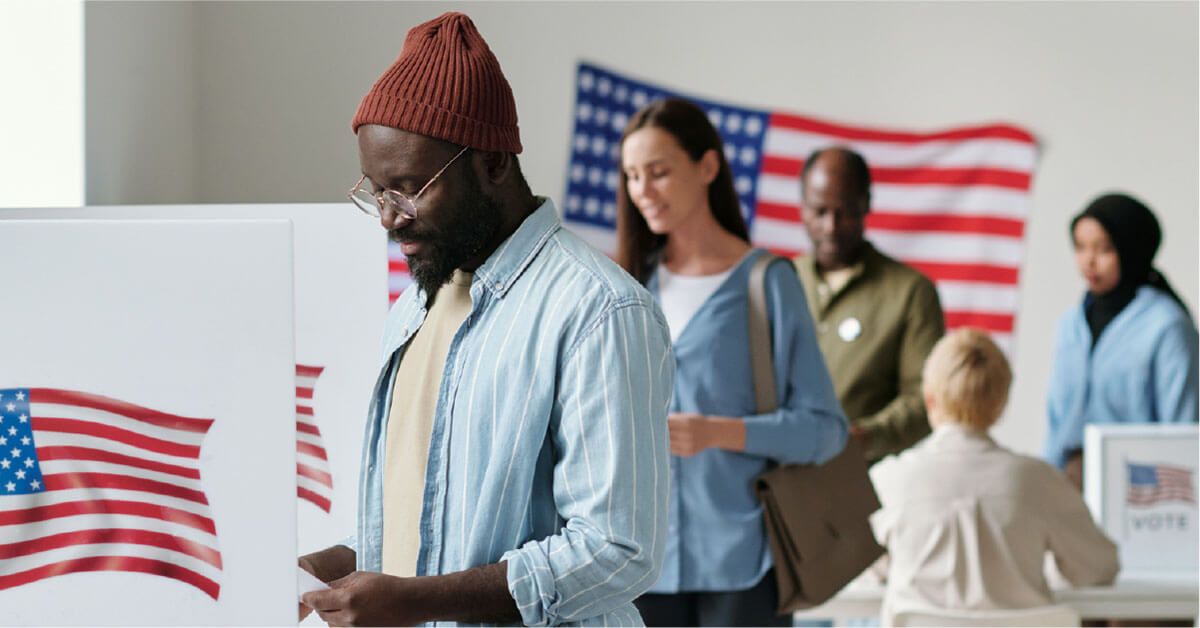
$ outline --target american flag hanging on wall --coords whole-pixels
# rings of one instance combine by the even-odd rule
[[[325,367],[296,364],[297,494],[299,498],[306,500],[328,513],[331,509],[333,482],[329,467],[327,454],[319,428],[315,420],[313,399],[316,382]]]
[[[0,590],[67,573],[98,571],[140,572],[175,579],[193,586],[217,600],[222,563],[214,524],[197,466],[202,442],[213,420],[172,415],[99,395],[48,388],[0,389]]]
[[[1038,154],[1032,134],[1011,125],[973,126],[931,133],[911,133],[832,123],[796,114],[734,106],[690,97],[585,63],[577,68],[573,135],[566,196],[560,204],[567,226],[607,253],[615,252],[616,189],[618,184],[619,138],[630,116],[646,103],[668,96],[683,96],[703,107],[722,137],[754,243],[790,257],[806,251],[810,245],[800,219],[798,174],[807,155],[814,149],[840,143],[861,153],[869,164],[873,178],[872,209],[866,221],[866,236],[879,250],[923,272],[937,284],[948,328],[970,325],[987,330],[1010,355],[1019,299],[1018,274],[1024,255],[1023,227],[1031,206],[1030,185]]]

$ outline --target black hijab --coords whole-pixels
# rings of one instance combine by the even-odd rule
[[[1084,217],[1094,218],[1106,231],[1116,250],[1120,267],[1119,284],[1106,294],[1093,294],[1085,310],[1085,315],[1092,334],[1093,347],[1103,330],[1134,298],[1139,287],[1149,285],[1171,296],[1186,312],[1187,308],[1160,272],[1152,267],[1152,261],[1161,242],[1162,235],[1159,223],[1149,208],[1139,201],[1127,195],[1114,193],[1101,196],[1092,201],[1071,223],[1072,239],[1075,226]]]

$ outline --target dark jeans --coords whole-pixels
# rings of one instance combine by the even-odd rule
[[[665,594],[645,594],[634,601],[647,626],[791,626],[792,618],[788,615],[775,615],[778,597],[774,573],[772,569],[753,587],[747,590],[727,592],[704,592]]]

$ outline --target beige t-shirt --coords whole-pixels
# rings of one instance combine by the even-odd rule
[[[397,368],[387,426],[385,449],[382,568],[384,573],[399,576],[414,577],[420,544],[419,529],[425,482],[425,475],[433,421],[445,364],[451,340],[471,311],[470,289],[472,274],[456,270],[450,281],[439,289],[421,327],[410,340]]]

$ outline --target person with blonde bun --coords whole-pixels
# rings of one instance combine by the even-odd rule
[[[909,450],[882,460],[869,472],[883,507],[870,519],[878,541],[887,549],[883,622],[889,625],[897,613],[954,610],[1021,609],[1053,603],[1043,569],[1045,554],[1050,552],[1065,580],[1078,587],[1112,582],[1119,570],[1117,547],[1095,524],[1080,495],[1061,472],[1043,460],[1014,453],[996,442],[987,434],[1006,406],[1013,373],[1003,353],[983,331],[960,327],[936,343],[923,368],[923,392],[932,434]]]

